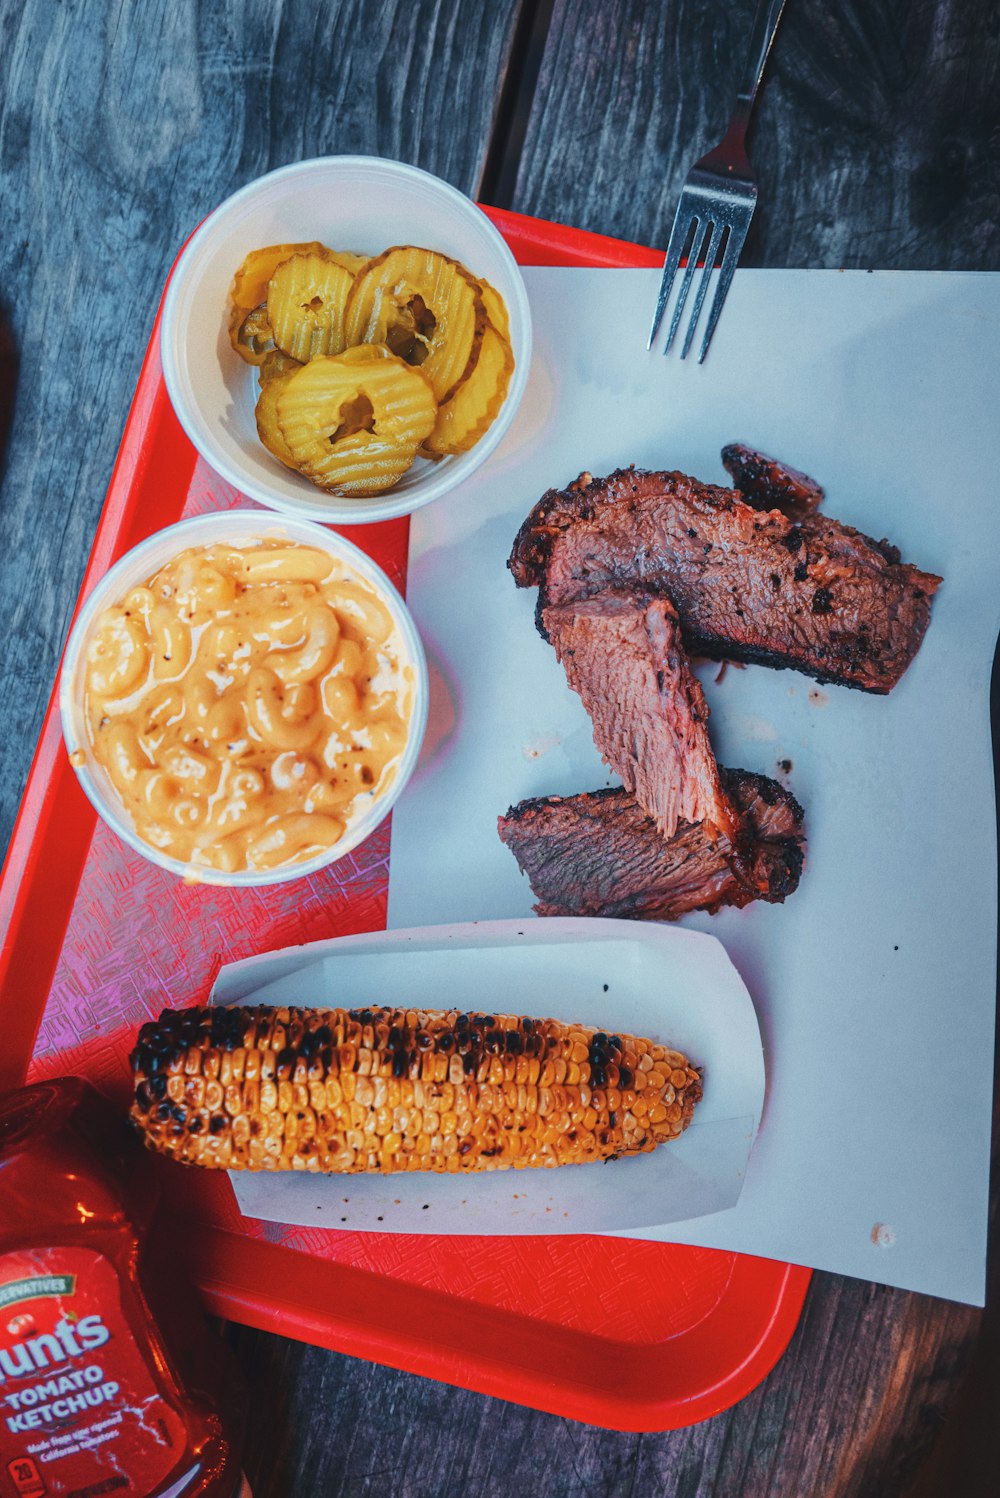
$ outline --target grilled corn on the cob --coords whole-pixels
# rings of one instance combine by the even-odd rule
[[[135,1087],[132,1115],[150,1147],[180,1161],[218,1168],[291,1169],[341,1173],[414,1171],[461,1172],[584,1163],[649,1151],[684,1131],[701,1094],[701,1074],[683,1055],[654,1042],[549,1020],[449,1011],[219,1007],[168,1012],[141,1029],[132,1059]]]

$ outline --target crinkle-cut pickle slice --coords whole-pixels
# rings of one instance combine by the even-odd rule
[[[490,322],[486,326],[479,356],[471,375],[460,385],[450,400],[440,406],[435,426],[423,448],[429,456],[438,457],[465,453],[483,436],[498,414],[505,398],[514,366],[514,358],[510,344]]]
[[[235,327],[230,327],[230,338],[233,347],[245,362],[260,366],[266,357],[275,347],[271,328],[267,318],[266,306],[260,305],[245,314],[241,313],[242,319]]]
[[[318,241],[299,243],[284,243],[253,250],[246,257],[235,275],[230,294],[234,308],[242,309],[244,314],[265,301],[268,284],[274,272],[280,264],[298,254],[329,255],[329,251]]]
[[[447,400],[475,365],[487,318],[481,290],[474,278],[459,264],[438,253],[412,246],[395,246],[374,259],[357,275],[346,310],[345,335],[347,344],[385,344],[409,364],[420,366],[440,404]]]
[[[284,465],[297,471],[297,464],[287,445],[277,421],[277,400],[291,377],[302,365],[276,349],[265,357],[260,372],[261,388],[255,410],[256,425],[259,437],[265,448]]]
[[[258,435],[265,448],[284,465],[298,472],[298,464],[289,449],[277,421],[277,400],[292,373],[303,367],[301,362],[293,359],[275,348],[264,357],[259,374],[261,388],[255,412]],[[390,357],[388,349],[381,347],[360,346],[346,351],[340,356],[345,361],[370,363],[375,358]]]
[[[240,330],[248,315],[264,304],[269,280],[279,264],[297,253],[328,253],[323,245],[316,241],[298,244],[283,243],[254,250],[248,254],[235,274],[230,291],[229,335],[232,346],[247,362],[260,364],[259,350],[253,350],[247,341],[240,340]]]
[[[278,349],[272,349],[264,357],[259,369],[259,379],[262,386],[274,379],[292,372],[301,367],[303,361],[297,361]]]
[[[366,359],[356,347],[339,356],[317,357],[292,374],[278,396],[276,410],[278,425],[298,468],[321,488],[361,497],[380,493],[392,487],[404,474],[436,421],[437,404],[425,375],[389,353],[372,351]]]
[[[325,256],[311,253],[294,256],[277,267],[268,283],[266,307],[275,345],[289,356],[303,362],[318,356],[337,354],[345,347],[344,314],[348,296],[354,281],[353,273]]]
[[[368,264],[372,257],[348,251],[334,250],[324,247],[327,255],[332,261],[355,274]]]
[[[505,301],[494,286],[479,276],[477,281],[484,299],[484,303],[489,320],[504,339],[509,340],[509,317]]]
[[[347,347],[338,357],[347,365],[358,364],[370,364],[377,361],[396,357],[385,344],[364,344]]]

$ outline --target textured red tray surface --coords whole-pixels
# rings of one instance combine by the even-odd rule
[[[173,1211],[184,1221],[191,1265],[212,1308],[232,1318],[576,1418],[625,1429],[663,1429],[700,1420],[734,1403],[770,1370],[794,1330],[810,1273],[800,1268],[705,1249],[583,1236],[496,1239],[362,1234],[281,1226],[241,1218],[226,1176],[186,1171],[152,1160]],[[66,762],[53,698],[0,884],[0,1002],[8,1043],[0,1062],[0,1084],[78,1072],[123,1104],[128,1094],[128,1054],[138,1025],[166,1004],[202,1000],[222,962],[287,944],[385,927],[389,840],[385,826],[341,864],[312,878],[264,890],[237,891],[186,886],[139,858],[97,822]],[[185,515],[249,503],[198,459],[173,416],[161,381],[157,321],[131,411],[81,596],[118,556],[150,532]],[[657,252],[490,210],[523,264],[657,265]],[[404,586],[408,521],[344,530]]]

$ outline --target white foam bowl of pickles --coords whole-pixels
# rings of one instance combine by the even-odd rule
[[[275,884],[310,875],[350,853],[384,820],[414,770],[426,726],[429,682],[423,647],[404,601],[380,568],[352,543],[314,523],[252,511],[229,511],[184,520],[151,536],[117,562],[90,593],[71,631],[60,677],[60,706],[65,743],[84,791],[106,824],[137,853],[187,881],[245,887]]]
[[[281,168],[245,186],[212,212],[193,235],[174,268],[165,297],[161,330],[161,357],[166,388],[181,425],[202,457],[240,492],[273,509],[302,518],[337,523],[368,523],[410,513],[458,486],[491,455],[510,426],[526,386],[531,355],[531,317],[523,280],[509,248],[485,214],[454,187],[412,166],[378,158],[345,156],[315,159]],[[230,293],[235,273],[250,252],[269,245],[311,243],[373,257],[394,246],[411,245],[445,254],[494,287],[506,306],[514,365],[503,403],[491,425],[468,451],[433,461],[419,456],[395,486],[380,495],[354,498],[323,490],[270,455],[258,436],[254,410],[259,392],[258,371],[235,352],[229,335]]]

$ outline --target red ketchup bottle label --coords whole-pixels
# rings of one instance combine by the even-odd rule
[[[181,1418],[157,1388],[121,1308],[116,1270],[102,1254],[80,1247],[14,1251],[0,1256],[0,1495],[4,1498],[90,1498],[118,1494],[145,1495],[155,1492],[184,1454],[188,1434]],[[168,1491],[183,1493],[191,1474],[183,1473]]]

